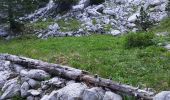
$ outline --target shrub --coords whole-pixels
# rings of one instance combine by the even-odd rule
[[[126,37],[125,41],[125,45],[127,48],[138,47],[144,47],[155,44],[154,40],[153,42],[155,35],[152,33],[129,33]]]
[[[53,1],[57,3],[55,4],[59,4],[58,5],[57,9],[59,13],[61,13],[69,10],[72,6],[73,5],[77,3],[79,1],[77,0],[55,0]]]
[[[151,27],[152,25],[153,27],[153,21],[150,20],[150,16],[148,15],[147,11],[144,10],[144,7],[141,7],[140,11],[140,15],[136,17],[138,18],[137,19],[135,23],[140,31],[147,31],[147,29]]]
[[[166,10],[167,11],[169,18],[170,16],[170,0],[168,0],[168,5],[167,3]]]
[[[103,3],[105,0],[90,0],[90,4],[93,5],[95,5]]]

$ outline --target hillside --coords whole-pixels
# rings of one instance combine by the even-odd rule
[[[0,78],[0,100],[12,99],[13,100],[80,100],[146,100],[169,100],[170,92],[170,21],[168,8],[170,5],[170,1],[166,0],[97,0],[52,0],[46,1],[42,0],[32,1],[29,6],[26,1],[15,0],[11,3],[3,0],[0,4],[0,8],[4,9],[0,13]]]

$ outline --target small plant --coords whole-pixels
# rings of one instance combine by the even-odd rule
[[[153,40],[155,36],[153,33],[131,33],[127,35],[125,41],[125,45],[127,48],[138,47],[144,47],[155,44],[155,40],[154,42]]]
[[[140,15],[138,16],[137,17],[137,21],[136,19],[135,23],[140,31],[147,31],[147,29],[151,27],[153,25],[153,21],[150,20],[150,16],[148,14],[144,9],[144,7],[141,7],[140,11]]]
[[[170,0],[168,0],[168,5],[167,3],[166,10],[167,11],[169,18],[170,16]]]

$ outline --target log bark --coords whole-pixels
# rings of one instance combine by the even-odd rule
[[[115,92],[115,91],[123,93],[140,98],[144,100],[152,100],[154,95],[156,95],[153,92],[147,91],[134,87],[127,85],[126,85],[111,81],[111,80],[98,77],[91,75],[87,72],[81,70],[66,66],[59,65],[57,64],[53,64],[45,62],[38,60],[28,58],[24,57],[7,54],[0,54],[0,60],[6,60],[16,64],[22,65],[24,67],[32,69],[40,69],[45,71],[52,75],[58,76],[61,77],[68,79],[74,80],[90,84],[96,85],[102,87],[108,88],[113,91]]]

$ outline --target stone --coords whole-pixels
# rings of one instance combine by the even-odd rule
[[[90,5],[90,0],[79,0],[79,4],[78,2],[79,6],[81,4],[85,5],[83,6],[86,7]]]
[[[102,14],[98,12],[97,13],[96,9],[88,9],[87,12],[90,16],[100,16]]]
[[[40,99],[43,100],[50,100],[49,97],[49,95],[45,95]]]
[[[115,14],[116,14],[114,10],[108,9],[106,9],[102,11],[104,12],[102,13],[110,15],[115,16]]]
[[[29,96],[28,95],[27,100],[34,100],[34,97],[33,96]]]
[[[122,97],[121,96],[110,91],[107,91],[104,96],[103,100],[122,100]]]
[[[84,4],[79,4],[81,5],[76,5],[72,7],[73,11],[79,11],[84,9]]]
[[[11,63],[8,61],[0,60],[0,71],[10,71],[11,70],[10,66],[11,68]]]
[[[28,90],[28,94],[31,94],[33,96],[38,96],[42,93],[40,92],[42,91],[38,90],[30,89],[32,90]]]
[[[18,84],[18,78],[13,78],[15,79],[8,80],[4,85],[2,89],[3,95],[2,93],[1,99],[6,99],[11,98],[15,96],[18,96],[20,93],[20,84]]]
[[[37,81],[33,79],[28,79],[28,81],[27,81],[31,88],[34,88],[40,86],[40,83]]]
[[[0,71],[0,78],[1,76],[0,81],[0,88],[2,88],[8,79],[10,77],[11,73],[7,71]]]
[[[55,77],[47,81],[45,81],[45,84],[52,86],[51,85],[58,87],[60,87],[60,88],[65,86],[65,80],[61,78],[57,77]]]
[[[170,100],[170,91],[163,91],[159,93],[152,99],[155,100]]]
[[[118,30],[111,30],[111,34],[114,36],[120,35],[122,33]]]
[[[28,95],[28,91],[30,87],[28,83],[26,82],[24,82],[21,86],[21,97],[26,97]]]
[[[37,69],[33,69],[27,72],[29,73],[27,74],[29,78],[31,78],[37,80],[44,80],[50,78],[50,75],[46,72],[42,70]]]
[[[135,22],[137,20],[137,16],[141,15],[139,14],[141,13],[135,13],[128,18],[128,22]]]
[[[47,100],[76,100],[81,98],[81,95],[86,88],[87,90],[87,86],[84,84],[78,83],[75,83],[68,85],[61,89],[56,91],[53,91],[48,97],[49,99]]]
[[[103,100],[103,98],[105,91],[103,89],[96,87],[89,89],[85,89],[82,94],[82,100]]]
[[[14,71],[17,73],[20,73],[22,69],[23,71],[24,67],[20,65],[16,64],[13,64]]]
[[[23,70],[20,71],[20,75],[23,77],[28,76],[28,70],[23,69]]]
[[[168,44],[164,47],[168,50],[170,50],[170,44]]]
[[[3,28],[0,26],[0,37],[4,37],[8,36],[8,32]]]
[[[55,24],[49,25],[48,29],[51,30],[59,30],[60,28],[58,24],[56,22]]]

